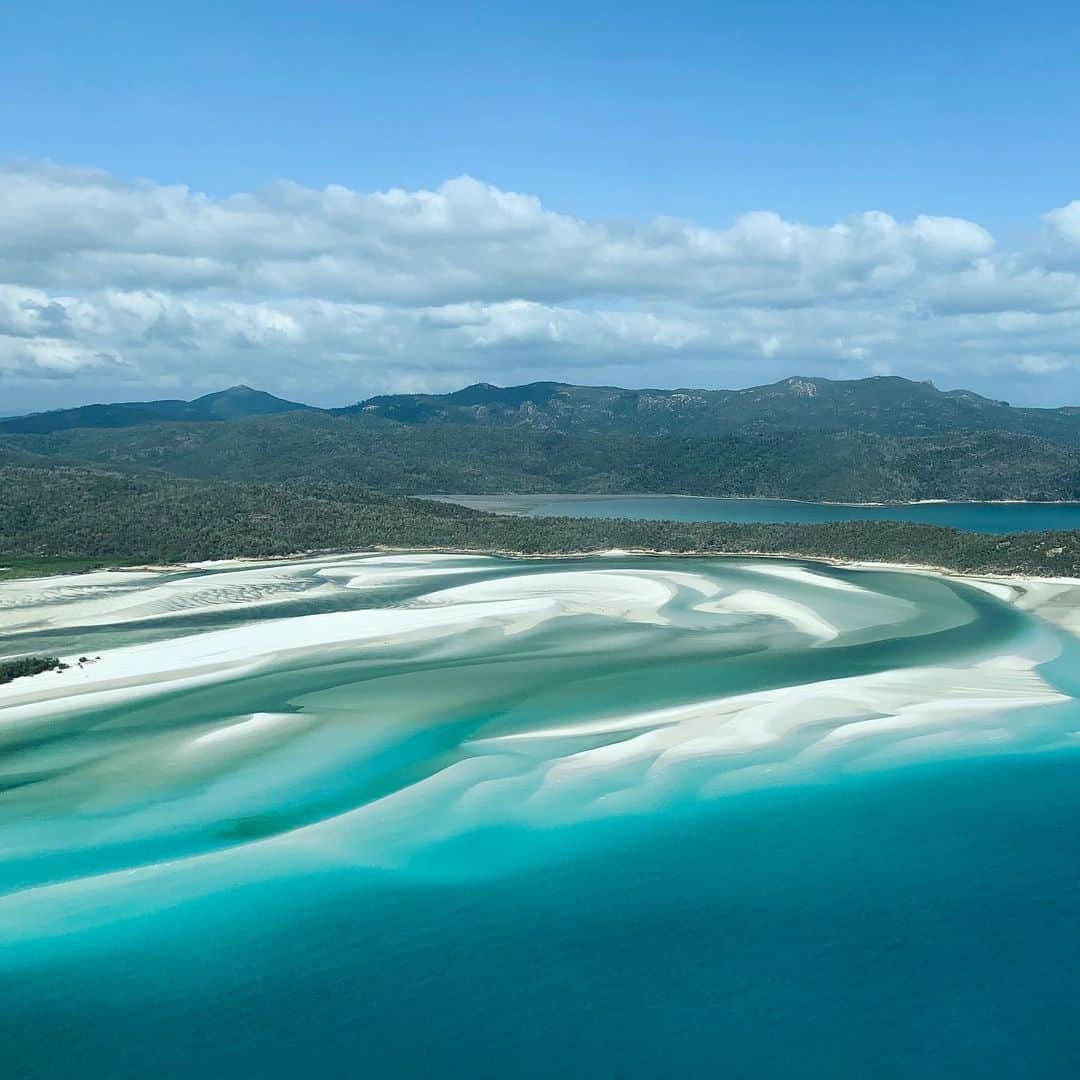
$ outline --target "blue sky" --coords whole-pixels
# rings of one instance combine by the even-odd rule
[[[660,217],[723,234],[746,213],[763,210],[803,229],[826,229],[872,210],[905,225],[922,217],[972,222],[994,237],[995,296],[1005,275],[1073,273],[1071,218],[1047,242],[1045,216],[1080,199],[1080,17],[1068,4],[653,4],[437,5],[224,3],[59,5],[45,2],[0,14],[0,152],[22,176],[47,166],[99,170],[114,187],[144,179],[222,201],[284,180],[314,192],[336,184],[362,196],[397,188],[416,194],[466,175],[496,191],[528,195],[550,212],[592,225],[643,229]],[[965,248],[966,279],[923,287],[944,256],[926,257],[920,232],[897,258],[923,260],[919,287],[897,284],[896,268],[873,272],[893,283],[891,330],[868,299],[848,328],[838,310],[852,295],[756,291],[748,301],[668,291],[623,269],[599,286],[554,290],[549,280],[420,289],[416,298],[305,281],[272,287],[267,280],[141,281],[130,265],[107,272],[100,251],[80,279],[86,248],[50,248],[48,271],[25,235],[0,284],[36,293],[15,306],[99,304],[109,290],[158,296],[162,304],[186,305],[187,334],[165,350],[159,333],[90,340],[71,320],[5,364],[0,347],[0,392],[19,407],[42,407],[104,394],[203,387],[235,375],[283,390],[301,352],[337,356],[324,393],[349,397],[398,385],[440,388],[476,376],[501,381],[545,374],[594,381],[735,385],[798,371],[846,376],[886,369],[1034,401],[1080,400],[1072,281],[1056,278],[1034,302],[1027,279],[995,311],[1012,319],[1037,309],[1054,319],[1003,349],[987,346],[989,327],[947,328],[936,344],[923,324],[955,304],[940,292],[969,287],[988,251]],[[423,327],[453,317],[441,307],[484,304],[546,305],[553,319],[597,323],[569,346],[564,332],[533,329],[517,336],[427,338]],[[259,336],[229,356],[191,305],[278,304],[267,317],[300,320],[287,348],[261,349]],[[382,356],[347,345],[351,331],[312,333],[299,305],[317,302],[384,305],[398,321]],[[606,340],[598,313],[656,319],[670,329],[631,355],[642,330]],[[921,337],[906,360],[896,312],[917,312]],[[813,232],[801,234],[800,275],[816,281]],[[250,254],[210,247],[185,255],[246,265]],[[355,247],[353,233],[325,240],[324,263]],[[464,254],[484,222],[473,219],[452,241]],[[806,330],[818,313],[837,332],[813,342]],[[671,239],[636,238],[654,254]],[[988,315],[986,290],[966,306]],[[794,303],[807,317],[784,320]],[[694,272],[675,260],[669,275]],[[62,342],[50,362],[47,340]]]

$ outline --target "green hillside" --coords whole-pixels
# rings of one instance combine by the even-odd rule
[[[489,514],[443,503],[374,494],[357,485],[336,483],[246,484],[181,480],[162,476],[126,475],[84,469],[0,467],[0,566],[16,560],[20,572],[64,566],[64,560],[86,560],[80,564],[153,563],[241,556],[273,556],[313,550],[360,550],[377,546],[442,548],[531,553],[564,553],[618,548],[684,552],[766,552],[932,564],[961,570],[1073,575],[1080,572],[1080,531],[992,536],[904,523],[869,521],[813,525],[738,525],[711,523],[515,517]]]
[[[844,501],[903,501],[929,498],[994,500],[1019,499],[1071,500],[1080,498],[1080,448],[1026,436],[989,432],[962,433],[905,439],[854,432],[756,433],[713,438],[555,433],[519,428],[402,424],[369,416],[333,416],[317,412],[295,412],[216,424],[158,423],[123,429],[75,429],[43,435],[0,437],[0,460],[13,464],[92,464],[126,471],[151,469],[191,478],[273,482],[312,479],[357,483],[386,492],[409,494],[466,493],[670,493],[780,497]]]
[[[668,390],[578,386],[547,382],[504,388],[481,383],[446,395],[392,395],[372,398],[345,411],[372,414],[410,424],[464,424],[488,427],[518,427],[549,431],[714,437],[726,434],[799,430],[848,430],[899,437],[928,436],[964,431],[998,431],[1035,436],[1075,444],[1080,443],[1080,417],[1075,410],[1018,408],[966,391],[940,391],[930,384],[891,376],[852,380],[793,377],[774,384],[739,390]]]
[[[169,399],[139,402],[88,405],[70,409],[56,410],[0,420],[0,433],[19,434],[43,434],[74,429],[93,428],[116,429],[156,423],[162,420],[197,421],[218,421],[304,410],[307,406],[282,399],[246,386],[235,386],[226,390],[209,394],[191,401]]]

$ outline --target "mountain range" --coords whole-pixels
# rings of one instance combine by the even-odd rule
[[[883,376],[851,382],[799,377],[745,390],[635,390],[544,382],[505,389],[482,383],[446,395],[383,395],[341,409],[318,409],[240,386],[190,401],[126,402],[55,411],[0,421],[0,466],[43,469],[60,467],[161,474],[203,481],[283,483],[331,480],[394,494],[605,493],[670,493],[865,502],[922,500],[1080,500],[1080,410],[1019,408],[965,391],[940,391],[929,384]]]
[[[237,385],[222,391],[208,394],[190,401],[174,399],[98,404],[11,417],[0,420],[0,431],[16,434],[43,434],[77,428],[121,428],[168,421],[205,422],[233,420],[251,416],[269,415],[311,408],[243,385]]]
[[[959,431],[1001,431],[1080,442],[1080,409],[1019,408],[964,390],[940,391],[931,384],[887,375],[857,380],[793,377],[772,384],[739,390],[676,389],[670,390],[575,386],[547,381],[503,389],[483,382],[446,395],[394,395],[374,397],[345,411],[373,414],[404,423],[442,423],[521,427],[548,431],[710,437],[729,434],[787,430],[858,431],[904,437]]]
[[[900,437],[935,435],[959,431],[999,431],[1080,443],[1080,408],[1020,408],[964,390],[942,391],[930,384],[890,375],[857,380],[793,377],[772,384],[737,390],[672,389],[629,389],[540,382],[507,388],[481,382],[448,394],[379,395],[342,409],[318,409],[241,385],[189,401],[171,399],[91,405],[0,420],[0,432],[41,434],[74,428],[119,428],[166,421],[222,421],[300,411],[373,416],[409,425],[452,424],[486,427],[509,427],[562,433],[656,435],[694,438],[791,430],[856,431]]]

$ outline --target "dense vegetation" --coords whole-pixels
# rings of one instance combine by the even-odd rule
[[[1080,499],[1080,448],[1026,436],[989,431],[903,439],[866,433],[817,431],[747,434],[710,438],[628,435],[565,434],[518,428],[403,424],[366,415],[337,417],[315,412],[295,412],[223,423],[159,423],[121,429],[76,429],[0,439],[0,462],[11,464],[94,464],[116,470],[158,470],[193,478],[275,482],[326,478],[399,494],[470,493],[669,493],[779,497],[847,501]]]
[[[569,493],[673,493],[855,501],[1080,499],[1080,411],[1018,409],[974,395],[891,378],[840,382],[800,378],[744,391],[635,391],[545,383],[506,389],[481,384],[451,395],[383,397],[337,412],[310,409],[242,386],[198,399],[94,406],[0,422],[0,558],[13,574],[114,562],[160,562],[243,555],[268,556],[311,550],[399,546],[558,553],[615,547],[678,551],[757,551],[932,564],[960,569],[1076,574],[1080,532],[989,537],[900,523],[852,522],[823,525],[754,525],[502,517],[401,496],[432,494]]]
[[[504,388],[480,383],[446,395],[382,395],[342,409],[322,410],[328,414],[375,416],[413,425],[448,424],[585,434],[609,434],[714,438],[722,435],[794,431],[851,431],[899,437],[931,436],[966,431],[995,431],[1029,435],[1077,445],[1080,441],[1080,410],[1019,408],[963,390],[939,392],[932,384],[888,376],[849,381],[798,377],[740,390],[665,390],[583,386],[546,382]],[[123,428],[164,420],[218,421],[312,409],[245,386],[237,386],[190,401],[176,399],[91,405],[0,420],[0,432],[39,434],[84,427]]]
[[[815,525],[767,525],[496,516],[449,504],[375,494],[356,484],[304,481],[283,484],[249,484],[179,480],[158,475],[121,474],[66,467],[42,468],[0,467],[0,559],[99,558],[102,563],[163,562],[239,556],[273,556],[312,550],[356,550],[382,546],[535,553],[563,553],[621,548],[630,550],[782,553],[937,565],[958,570],[1068,575],[1080,574],[1080,531],[989,536],[905,523],[865,521]]]
[[[592,493],[670,493],[857,501],[1080,499],[1080,409],[1018,409],[964,391],[946,392],[896,377],[852,381],[794,379],[741,391],[636,390],[543,383],[505,389],[481,384],[449,395],[404,395],[376,398],[344,411],[313,410],[242,386],[198,399],[88,406],[0,422],[0,464],[94,466],[123,471],[158,470],[190,478],[252,482],[333,480],[397,494]]]
[[[482,383],[445,395],[392,395],[372,398],[350,409],[412,424],[461,424],[572,432],[707,437],[739,433],[773,433],[796,430],[842,430],[901,437],[937,435],[962,431],[995,431],[1029,435],[1076,444],[1080,441],[1080,412],[1071,408],[1051,409],[1018,408],[966,391],[940,391],[931,384],[891,376],[852,380],[792,377],[773,384],[738,390],[635,390],[612,387],[589,387],[547,382],[504,388]]]
[[[308,407],[244,386],[233,387],[189,401],[176,399],[90,405],[8,418],[0,420],[0,431],[12,434],[40,434],[77,428],[121,428],[167,420],[204,421],[222,421],[257,415],[266,415],[304,409]]]
[[[69,666],[64,664],[56,657],[26,656],[7,660],[0,660],[0,684],[8,683],[17,678],[34,675],[51,670],[64,670]]]

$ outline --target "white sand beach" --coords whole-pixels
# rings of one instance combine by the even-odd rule
[[[1080,628],[1080,580],[964,578],[927,571],[841,568],[744,557],[699,561],[623,555],[581,563],[415,552],[314,558],[156,572],[101,573],[2,585],[1,630],[31,642],[36,632],[104,643],[85,663],[65,652],[69,667],[0,685],[0,736],[11,746],[0,779],[13,782],[4,807],[7,859],[32,858],[47,846],[54,876],[0,900],[0,912],[26,918],[28,896],[101,896],[130,878],[183,880],[188,865],[242,877],[260,874],[267,857],[401,866],[417,848],[500,823],[536,828],[650,811],[668,804],[936,758],[1076,745],[1080,718],[1057,677]],[[63,854],[100,850],[96,868],[66,871]],[[250,837],[234,822],[278,821],[291,823]],[[898,641],[916,658],[894,665],[879,658]],[[290,614],[290,605],[313,599],[342,609]],[[127,865],[126,844],[153,852],[152,864]],[[374,785],[363,797],[336,795],[370,774]],[[422,755],[398,778],[380,763]],[[227,619],[195,627],[188,614]],[[205,845],[181,842],[206,830]]]

